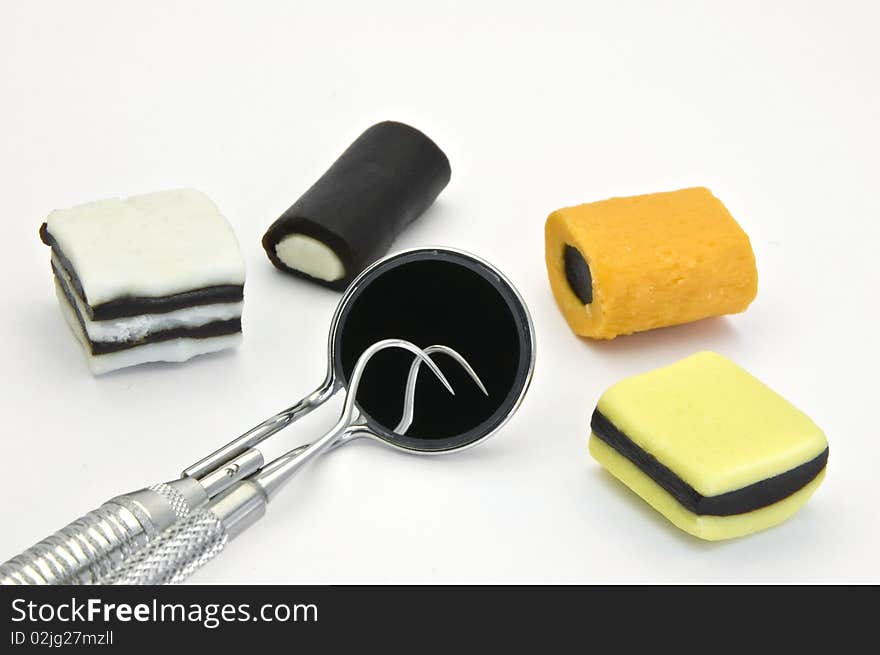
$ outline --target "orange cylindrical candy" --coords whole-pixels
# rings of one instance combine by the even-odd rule
[[[601,339],[690,322],[709,317],[745,311],[757,294],[757,273],[755,259],[748,236],[723,205],[707,188],[697,187],[668,192],[610,199],[557,210],[548,217],[545,227],[545,257],[552,293],[571,328],[577,335]]]

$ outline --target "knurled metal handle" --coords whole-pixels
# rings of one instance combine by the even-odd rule
[[[112,499],[66,526],[0,566],[0,584],[38,585],[55,584],[95,584],[123,562],[129,559],[159,533],[177,520],[190,514],[190,504],[182,493],[164,482],[143,490]]]
[[[179,584],[221,552],[229,540],[229,535],[220,518],[209,509],[202,509],[191,514],[172,526],[129,560],[100,580],[100,584],[117,585],[138,585]]]

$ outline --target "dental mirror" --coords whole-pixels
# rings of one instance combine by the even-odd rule
[[[469,253],[448,248],[419,248],[398,253],[374,263],[360,274],[346,290],[334,314],[329,334],[327,374],[322,384],[312,393],[183,471],[185,476],[201,479],[217,474],[225,465],[243,460],[235,475],[222,477],[225,487],[262,464],[262,456],[253,457],[256,445],[322,404],[346,384],[361,353],[382,339],[403,339],[423,348],[438,344],[458,352],[477,374],[482,385],[476,384],[465,368],[440,352],[433,356],[456,391],[451,396],[435,376],[421,376],[417,387],[412,422],[404,434],[394,431],[400,422],[412,356],[397,348],[376,353],[375,363],[366,370],[356,401],[367,428],[356,436],[371,436],[403,450],[432,453],[460,450],[480,442],[500,428],[519,406],[530,382],[535,360],[535,341],[532,323],[522,298],[510,282],[491,264]]]

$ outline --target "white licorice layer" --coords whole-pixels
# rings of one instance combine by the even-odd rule
[[[198,355],[211,353],[235,347],[241,343],[241,333],[205,338],[180,338],[154,343],[146,344],[108,354],[96,355],[91,354],[89,343],[80,325],[75,312],[65,296],[60,286],[56,282],[56,293],[61,311],[66,321],[84,350],[89,368],[93,374],[99,375],[123,368],[151,362],[182,362]]]
[[[51,212],[46,221],[48,231],[72,266],[81,283],[86,302],[93,307],[121,297],[160,297],[218,285],[243,285],[245,278],[244,263],[235,234],[228,222],[211,200],[201,192],[190,189],[178,189],[118,199],[103,200]]]
[[[69,276],[58,261],[53,256],[54,269],[59,272],[61,277],[56,276],[56,282],[62,285],[74,299],[78,310],[84,321],[88,338],[93,342],[109,342],[114,343],[134,341],[142,339],[153,333],[178,328],[197,328],[212,322],[241,318],[244,303],[218,303],[184,308],[170,312],[158,314],[145,314],[129,317],[97,321],[90,319],[87,307],[74,288]]]

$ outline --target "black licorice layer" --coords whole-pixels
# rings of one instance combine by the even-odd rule
[[[47,224],[43,223],[39,232],[42,241],[52,248],[53,253],[70,279],[74,288],[87,307],[92,320],[105,320],[130,317],[145,314],[159,314],[196,306],[219,303],[234,303],[243,301],[243,285],[217,285],[171,295],[155,297],[126,296],[93,306],[89,302],[75,269],[48,230]]]
[[[134,341],[114,342],[96,342],[89,339],[84,317],[83,317],[68,285],[53,263],[52,268],[70,307],[75,314],[77,318],[84,337],[88,341],[90,353],[95,356],[108,354],[125,350],[148,344],[161,342],[179,338],[206,338],[229,335],[241,332],[241,318],[218,321],[214,321],[198,327],[180,327],[151,333],[140,339]]]
[[[783,473],[736,490],[715,496],[703,496],[671,470],[634,442],[597,409],[593,413],[591,423],[592,433],[632,463],[672,496],[687,510],[698,515],[730,516],[747,513],[776,503],[792,495],[808,484],[825,468],[829,452],[827,448],[815,458]]]
[[[278,269],[341,291],[367,266],[386,254],[398,234],[428,208],[449,182],[451,171],[447,157],[433,141],[416,129],[401,123],[387,121],[371,127],[358,137],[332,165],[265,233],[262,243],[270,260]],[[299,234],[311,237],[325,244],[337,255],[346,270],[343,278],[329,282],[317,279],[286,265],[276,254],[276,246],[285,236]]]
[[[564,268],[566,277],[570,287],[575,294],[581,301],[585,305],[591,304],[593,300],[592,285],[592,277],[590,268],[583,256],[578,249],[570,245],[566,245],[564,251]]]

